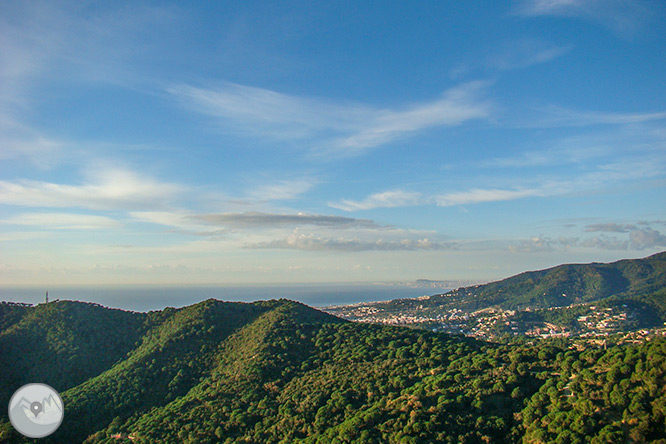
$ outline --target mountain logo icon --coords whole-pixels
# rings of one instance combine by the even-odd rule
[[[13,427],[23,435],[32,438],[40,438],[52,434],[60,425],[64,417],[64,409],[62,400],[57,391],[45,384],[36,383],[25,385],[18,389],[11,398],[9,405],[9,418]]]

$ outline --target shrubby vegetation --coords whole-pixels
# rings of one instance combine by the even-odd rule
[[[666,443],[666,338],[656,338],[637,344],[590,348],[574,341],[554,339],[529,342],[523,337],[506,344],[487,343],[469,338],[394,327],[349,323],[294,302],[283,300],[248,304],[207,301],[182,309],[140,314],[105,309],[89,304],[59,302],[26,309],[15,315],[6,314],[15,308],[1,307],[0,319],[9,319],[0,334],[3,372],[9,371],[16,384],[25,380],[10,369],[40,367],[33,376],[59,389],[66,406],[66,420],[55,434],[40,441],[47,443],[118,443],[114,436],[132,436],[135,443],[163,442],[168,443],[472,443]],[[49,337],[48,345],[35,343],[37,351],[22,355],[13,344],[25,335],[32,338]],[[0,425],[0,443],[30,442],[14,432],[4,416]],[[12,384],[3,379],[3,397],[11,396]],[[63,363],[43,359],[54,349]],[[75,367],[85,362],[83,369],[75,373]]]

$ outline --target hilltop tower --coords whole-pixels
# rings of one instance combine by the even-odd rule
[[[48,303],[49,302],[48,289],[46,292],[45,299],[45,303]]]

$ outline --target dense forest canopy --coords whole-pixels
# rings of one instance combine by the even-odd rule
[[[604,333],[603,337],[538,339],[519,334],[494,341],[411,328],[351,322],[286,299],[248,303],[224,302],[211,299],[188,307],[141,313],[106,308],[97,304],[63,301],[35,305],[0,303],[0,402],[7,405],[14,390],[29,382],[47,383],[60,392],[65,406],[65,419],[55,434],[43,439],[43,443],[172,443],[441,443],[666,443],[666,339],[659,328],[638,338]],[[484,286],[470,287],[445,295],[384,303],[386,307],[430,309],[442,300],[475,306],[528,304],[533,310],[515,312],[527,323],[541,321],[571,323],[586,317],[586,299],[607,312],[618,305],[643,311],[644,317],[632,319],[634,327],[662,322],[666,308],[666,253],[644,259],[605,264],[570,265],[524,274]],[[0,419],[0,443],[32,442],[14,431],[4,410]],[[548,298],[564,304],[563,293],[570,299],[563,311]]]
[[[590,348],[565,339],[531,341],[519,337],[511,343],[490,343],[463,337],[397,327],[350,323],[286,299],[246,304],[209,300],[193,306],[144,314],[107,309],[96,305],[62,301],[31,307],[2,304],[0,316],[4,323],[0,338],[2,381],[0,395],[6,404],[17,385],[38,380],[60,390],[66,409],[65,422],[45,443],[117,443],[118,439],[136,442],[232,443],[385,443],[565,442],[569,443],[644,442],[666,443],[666,338],[654,337],[639,343]],[[3,412],[0,428],[0,443],[31,442],[14,431]],[[20,337],[36,346],[28,353],[18,345]]]

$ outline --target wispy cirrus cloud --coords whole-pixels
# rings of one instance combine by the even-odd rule
[[[118,221],[109,217],[89,214],[63,213],[49,213],[39,212],[37,213],[25,213],[6,219],[0,220],[0,224],[11,225],[40,227],[48,229],[63,230],[103,230],[121,227],[122,224]]]
[[[328,202],[329,206],[348,212],[355,211],[423,205],[435,205],[443,207],[506,201],[535,197],[541,198],[594,191],[608,187],[615,187],[619,184],[663,177],[666,166],[666,159],[658,153],[650,156],[619,158],[611,162],[599,165],[592,170],[567,179],[555,178],[542,178],[530,185],[483,188],[472,188],[468,190],[437,194],[398,190],[394,190],[373,194],[362,200],[343,199],[337,202]]]
[[[636,34],[644,31],[645,25],[656,19],[658,11],[663,11],[663,7],[656,2],[641,0],[626,1],[622,0],[519,0],[513,11],[518,15],[529,17],[546,16],[573,17],[598,23],[610,29],[620,36],[627,37],[632,37]]]
[[[526,151],[510,157],[495,158],[480,162],[480,166],[492,168],[521,168],[550,166],[579,163],[593,159],[598,159],[608,155],[610,150],[606,147],[598,146],[576,147],[578,146],[569,146],[561,149],[557,148],[547,148],[540,150],[536,150]]]
[[[479,91],[487,85],[483,82],[471,82],[446,91],[438,100],[427,103],[418,104],[402,110],[386,110],[376,111],[366,120],[367,124],[350,135],[338,139],[334,143],[332,148],[338,150],[350,149],[355,150],[379,146],[406,135],[434,127],[459,125],[465,121],[489,117],[492,107],[490,101],[478,99]]]
[[[24,109],[30,101],[27,92],[28,86],[34,79],[42,74],[48,65],[53,59],[53,53],[59,53],[62,46],[62,14],[58,9],[47,3],[32,5],[28,7],[19,3],[14,4],[5,4],[0,19],[0,29],[2,29],[2,44],[0,44],[0,116],[10,110]]]
[[[594,3],[597,3],[593,0],[521,0],[517,2],[516,13],[530,16],[549,15],[561,15],[574,14],[592,8]]]
[[[537,40],[531,40],[525,39],[504,43],[497,52],[488,58],[487,65],[492,68],[502,71],[506,71],[523,68],[547,62],[557,58],[565,54],[571,50],[571,47],[550,44]]]
[[[536,189],[501,189],[497,188],[487,189],[477,188],[465,191],[433,195],[426,195],[422,193],[396,190],[373,194],[365,199],[358,201],[344,199],[338,202],[329,202],[329,206],[346,211],[370,210],[378,208],[390,208],[423,205],[436,205],[442,207],[511,200],[528,197],[542,195],[543,191]]]
[[[294,96],[256,87],[227,83],[215,88],[204,88],[187,85],[174,85],[167,88],[167,92],[195,111],[218,118],[220,126],[229,131],[236,131],[240,128],[249,134],[281,139],[306,140],[312,147],[312,153],[326,156],[355,155],[365,150],[386,144],[405,136],[436,127],[456,126],[470,120],[486,118],[491,114],[492,104],[482,93],[487,84],[483,82],[469,82],[447,90],[438,99],[406,106],[400,109],[383,109],[357,103],[342,103],[324,99]]]
[[[356,201],[347,199],[343,199],[338,202],[329,202],[328,204],[330,207],[346,211],[367,210],[377,208],[389,208],[411,206],[419,205],[425,202],[421,193],[413,192],[409,192],[401,190],[391,190],[384,192],[373,194],[360,201]]]
[[[75,7],[67,2],[54,2],[36,1],[29,4],[21,2],[5,3],[0,8],[0,148],[0,160],[11,159],[27,160],[41,169],[51,169],[64,158],[75,159],[86,149],[52,136],[29,121],[28,115],[44,104],[44,91],[51,89],[52,82],[76,82],[78,89],[89,84],[118,86],[148,90],[152,88],[138,71],[138,66],[151,58],[151,36],[158,36],[157,30],[174,23],[178,16],[171,8],[145,6],[108,8],[103,5],[79,5]]]
[[[480,161],[479,166],[493,169],[502,168],[521,168],[537,170],[542,167],[560,168],[560,178],[550,182],[555,182],[558,188],[563,188],[569,182],[581,190],[622,181],[656,178],[665,175],[663,169],[666,165],[666,158],[663,154],[666,147],[666,134],[660,121],[655,123],[619,125],[613,128],[597,128],[577,134],[544,141],[539,141],[537,145],[531,145],[529,149],[518,153]],[[565,181],[562,176],[570,178]]]
[[[492,72],[498,72],[513,71],[548,62],[564,55],[571,50],[570,46],[557,45],[543,41],[534,39],[520,39],[508,41],[501,43],[489,54],[482,57],[477,57],[471,61],[464,62],[454,67],[450,73],[452,78],[460,78],[471,74],[488,70]]]
[[[542,196],[545,191],[538,189],[471,189],[473,190],[446,194],[435,196],[434,201],[437,205],[442,207],[493,202],[513,200],[529,197]]]
[[[0,51],[0,101],[23,106],[31,101],[28,91],[32,82],[43,77],[73,76],[78,80],[100,82],[109,84],[132,83],[139,78],[134,70],[136,65],[153,57],[149,49],[155,45],[151,38],[160,38],[159,31],[175,23],[179,16],[172,7],[160,7],[141,5],[134,7],[107,8],[96,5],[85,5],[75,8],[59,3],[38,1],[29,5],[19,2],[4,5],[0,19],[3,40]]]
[[[534,109],[529,112],[533,115],[521,122],[517,122],[518,126],[533,127],[580,127],[602,125],[624,125],[635,124],[666,120],[666,112],[661,111],[657,112],[630,113],[614,112],[605,112],[571,109],[558,106],[549,106],[538,109]]]
[[[7,160],[24,159],[28,161],[33,165],[43,170],[48,169],[56,165],[62,156],[65,146],[62,142],[56,140],[39,134],[39,132],[19,123],[8,113],[4,115],[0,108],[0,146],[3,148],[0,151],[0,160]]]
[[[88,173],[86,182],[74,185],[31,180],[9,181],[0,181],[0,203],[8,205],[35,207],[85,208],[99,210],[110,209],[125,209],[158,208],[163,207],[175,199],[185,191],[184,186],[159,181],[126,169],[109,168],[95,170]]]

